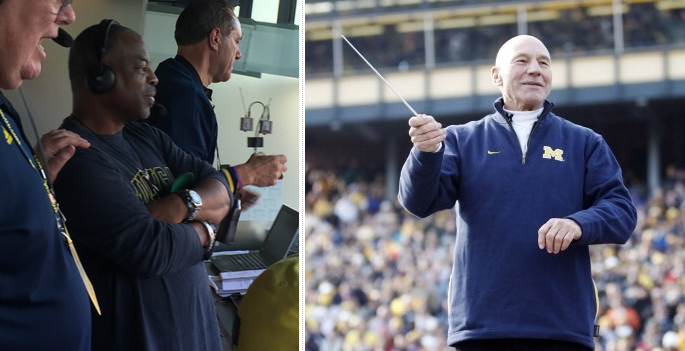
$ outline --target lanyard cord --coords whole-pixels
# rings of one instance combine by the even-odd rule
[[[56,224],[61,233],[64,237],[83,283],[94,306],[99,314],[101,313],[97,298],[95,294],[94,289],[82,265],[66,226],[66,219],[60,209],[55,197],[53,187],[48,175],[43,171],[42,166],[36,157],[29,156],[17,135],[3,111],[0,107],[0,117],[2,117],[4,128],[9,132],[24,156],[32,167],[41,177],[49,199],[55,213]],[[35,123],[29,110],[22,91],[21,95],[23,99],[36,136],[38,135]],[[39,149],[45,160],[45,152],[38,137]]]
[[[35,138],[36,138],[37,144],[43,160],[47,160],[46,156],[45,151],[41,142],[41,138],[38,134],[36,125],[28,106],[26,99],[24,95],[23,90],[20,85],[19,90],[20,94],[31,123]],[[40,171],[50,190],[54,194],[54,189],[52,181],[50,177],[49,166],[46,161],[44,165],[37,161]],[[45,171],[42,170],[44,166]]]
[[[47,182],[45,175],[41,174],[42,169],[40,163],[36,162],[34,164],[34,157],[29,155],[21,144],[21,142],[17,135],[11,126],[4,112],[0,108],[0,117],[2,117],[4,127],[11,135],[11,136],[16,143],[20,150],[31,166],[39,175],[43,180]],[[35,165],[38,164],[38,167]]]

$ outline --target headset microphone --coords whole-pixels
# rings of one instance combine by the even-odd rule
[[[167,112],[167,108],[162,105],[158,103],[154,103],[152,107],[151,108],[151,112],[152,112],[160,116],[162,116],[166,114]]]
[[[93,94],[103,94],[112,89],[115,83],[116,78],[112,70],[102,62],[106,49],[107,40],[110,30],[113,26],[121,26],[117,21],[110,19],[103,19],[98,26],[98,37],[97,42],[98,46],[94,48],[98,62],[88,69],[86,79],[87,85]]]
[[[63,29],[60,27],[58,30],[58,35],[56,38],[52,38],[54,42],[55,42],[61,46],[68,48],[73,44],[73,39],[71,35]]]

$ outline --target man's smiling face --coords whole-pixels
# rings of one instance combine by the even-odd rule
[[[504,100],[505,108],[517,111],[535,110],[541,107],[551,91],[552,75],[550,54],[544,44],[534,37],[522,35],[513,38],[503,45],[498,54],[496,64],[492,69],[493,81],[500,87]]]

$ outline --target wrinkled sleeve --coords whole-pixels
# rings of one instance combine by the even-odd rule
[[[610,243],[623,244],[630,238],[636,226],[637,214],[629,193],[623,182],[621,169],[608,145],[600,135],[590,141],[591,145],[587,148],[584,193],[584,210],[580,211],[569,216],[582,227],[582,236],[579,242],[585,244],[603,244]]]
[[[441,210],[452,208],[457,200],[459,193],[458,187],[459,183],[459,159],[456,144],[456,135],[448,130],[447,137],[439,151],[434,153],[422,152],[415,148],[412,149],[401,170],[398,198],[401,205],[408,211],[414,215],[423,218]]]
[[[171,172],[176,176],[186,172],[192,172],[196,181],[208,178],[213,178],[218,180],[224,185],[231,196],[230,190],[227,179],[210,164],[190,154],[175,144],[173,140],[168,135],[156,128],[151,127],[152,133],[156,133],[160,143],[159,147],[163,150],[164,157]]]
[[[56,191],[60,206],[67,219],[67,226],[74,241],[82,245],[114,262],[131,275],[143,278],[162,276],[168,273],[195,265],[202,259],[203,251],[202,245],[194,229],[188,224],[175,224],[154,220],[136,195],[129,182],[107,161],[107,157],[92,149],[77,149],[76,155],[65,165],[55,183]]]

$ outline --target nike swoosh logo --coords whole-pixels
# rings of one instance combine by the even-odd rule
[[[488,150],[487,153],[489,155],[499,154],[501,152],[499,151],[494,151]]]

